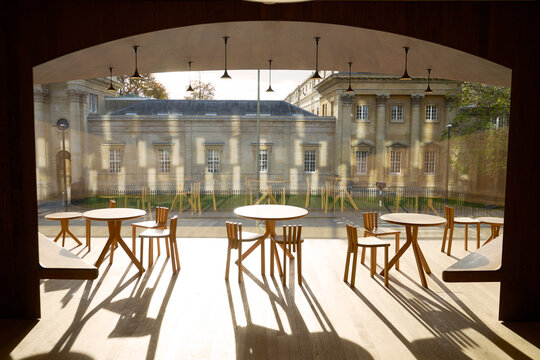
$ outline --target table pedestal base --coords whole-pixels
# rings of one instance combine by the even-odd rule
[[[66,245],[65,244],[65,240],[67,234],[80,245],[82,245],[82,242],[70,231],[68,227],[69,225],[69,219],[61,219],[61,230],[58,234],[54,240],[54,242],[58,241],[59,237],[62,236],[62,246]]]

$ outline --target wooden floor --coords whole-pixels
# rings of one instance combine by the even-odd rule
[[[227,240],[220,238],[179,238],[178,243],[180,252],[181,272],[172,276],[171,264],[164,251],[151,268],[140,277],[122,250],[116,253],[112,265],[106,260],[100,269],[100,277],[93,281],[46,280],[41,283],[42,317],[40,321],[0,320],[2,343],[0,359],[327,359],[540,359],[538,324],[503,324],[497,320],[499,285],[495,283],[467,284],[448,284],[441,281],[441,271],[467,254],[463,249],[463,241],[455,240],[452,258],[440,252],[442,229],[419,230],[420,244],[434,273],[428,278],[429,289],[421,288],[412,250],[402,258],[401,271],[390,271],[390,288],[384,288],[381,276],[371,279],[367,267],[358,265],[356,288],[351,288],[342,280],[347,243],[342,239],[307,239],[304,246],[303,287],[291,280],[289,287],[282,287],[279,277],[260,276],[260,252],[256,251],[245,260],[244,283],[237,283],[237,267],[232,265],[230,282],[224,281]],[[105,242],[105,238],[93,239],[92,252],[79,246],[70,249],[91,262],[96,260]]]

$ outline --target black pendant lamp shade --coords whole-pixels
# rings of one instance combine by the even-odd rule
[[[191,66],[192,62],[190,61],[188,62],[189,70],[189,85],[186,91],[190,92],[194,92],[194,89],[192,88],[191,81]]]
[[[412,78],[408,75],[407,68],[407,60],[409,47],[406,46],[402,48],[406,49],[405,50],[405,69],[404,73],[400,79],[401,80],[412,80]]]
[[[348,85],[348,89],[345,91],[349,93],[351,92],[355,92],[354,91],[351,86],[351,76],[352,62],[348,62],[349,66],[349,72]]]
[[[428,73],[428,82],[426,90],[423,92],[427,93],[431,93],[433,92],[430,87],[430,78],[431,68],[429,68],[427,69]]]
[[[316,68],[315,72],[312,77],[312,79],[321,79],[321,77],[318,72],[318,46],[320,38],[321,37],[315,37],[316,47]]]
[[[115,93],[116,91],[117,90],[113,87],[112,78],[112,69],[114,68],[110,67],[109,66],[110,74],[110,85],[108,89],[106,90],[111,93]]]
[[[268,92],[274,92],[274,91],[271,86],[271,71],[272,67],[271,69],[272,60],[270,59],[268,60],[269,66],[269,88],[265,91]]]
[[[139,46],[140,45],[134,45],[133,47],[135,54],[135,69],[134,74],[130,77],[133,79],[142,79],[142,76],[139,74],[138,69],[138,63],[137,50]]]
[[[224,60],[225,58],[224,64],[225,62],[224,70],[225,68],[224,73],[221,78],[224,79],[228,79],[232,78],[228,75],[227,70],[227,41],[229,37],[228,36],[224,36],[223,38],[224,40],[225,50],[224,54],[225,52]]]

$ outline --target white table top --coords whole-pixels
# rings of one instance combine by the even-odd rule
[[[103,221],[118,220],[127,220],[137,218],[145,215],[146,211],[138,209],[130,208],[102,208],[104,209],[99,209],[87,211],[82,214],[83,217],[92,220],[99,220]]]
[[[308,212],[306,209],[294,206],[284,205],[249,205],[236,208],[233,212],[238,216],[250,219],[259,220],[288,220],[301,218],[307,216]]]
[[[79,212],[57,212],[59,213],[54,213],[46,215],[44,219],[51,220],[57,220],[74,219],[79,218],[83,215]]]
[[[504,225],[504,218],[502,217],[479,217],[475,220],[477,220],[482,223],[493,225]]]
[[[381,220],[391,223],[401,225],[426,226],[433,226],[442,225],[446,223],[446,219],[438,216],[424,214],[414,213],[389,213],[381,216]]]

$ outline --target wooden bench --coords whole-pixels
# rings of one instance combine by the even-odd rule
[[[463,258],[447,269],[443,271],[442,275],[443,281],[448,282],[497,282],[501,281],[502,277],[501,261],[502,257],[502,249],[503,235],[497,237],[490,242]]]
[[[52,241],[52,240],[38,232],[39,244],[39,267],[38,271],[40,279],[87,279],[91,280],[97,278],[99,274],[97,267],[80,258]]]

